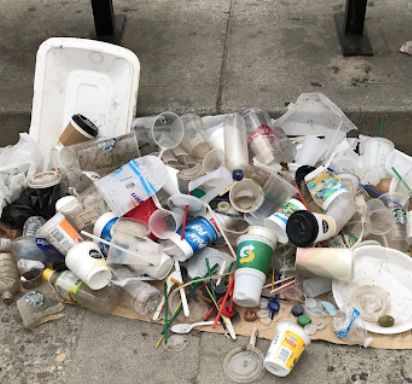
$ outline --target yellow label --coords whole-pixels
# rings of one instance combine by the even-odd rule
[[[274,360],[283,364],[291,371],[294,366],[297,362],[306,347],[304,339],[295,333],[287,330],[283,335],[283,338],[277,351],[274,356]]]

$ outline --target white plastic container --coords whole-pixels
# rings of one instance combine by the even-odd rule
[[[107,265],[105,260],[99,249],[99,246],[95,243],[91,241],[85,241],[84,243],[78,244],[69,251],[66,256],[65,261],[68,268],[93,290],[98,290],[107,286],[111,279],[112,275],[110,270]]]
[[[277,325],[275,334],[264,361],[264,367],[272,374],[279,377],[286,377],[291,371],[306,348],[311,342],[310,338],[303,329],[296,325],[288,322],[282,322]]]
[[[119,46],[92,40],[72,38],[50,38],[41,44],[37,53],[34,86],[34,92],[30,135],[41,147],[43,151],[48,152],[57,142],[60,135],[70,121],[72,115],[79,113],[91,120],[99,128],[99,137],[112,137],[124,134],[129,132],[136,109],[140,72],[140,64],[136,55],[129,50]]]

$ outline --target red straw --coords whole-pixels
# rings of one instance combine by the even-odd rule
[[[214,323],[212,327],[214,330],[222,314],[222,312],[228,298],[228,296],[232,288],[234,283],[234,279],[230,275],[230,280],[228,288],[220,307]]]
[[[295,186],[296,190],[297,189],[299,197],[300,197],[301,201],[307,210],[310,212],[310,209],[303,196],[303,195],[298,186]]]
[[[207,313],[204,317],[204,321],[206,321],[212,313],[213,312],[215,308],[212,307]],[[220,305],[223,299],[223,297],[222,297],[218,300],[217,305]]]

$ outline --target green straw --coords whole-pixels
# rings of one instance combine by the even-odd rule
[[[379,137],[382,137],[383,130],[384,118],[381,118],[380,130]]]
[[[391,168],[399,179],[408,190],[411,194],[412,192],[412,191],[408,184],[407,184],[396,170],[393,166],[392,168]]]
[[[217,301],[215,290],[213,279],[210,279],[210,287],[214,300]],[[210,277],[212,276],[210,268],[209,259],[207,258],[205,258],[206,266],[207,266],[208,276]]]
[[[167,322],[168,312],[168,301],[167,288],[167,284],[165,281],[164,286],[164,294],[165,300],[164,298],[165,305],[164,316],[165,320],[164,337],[164,343],[167,344],[168,326],[167,328],[168,320]]]

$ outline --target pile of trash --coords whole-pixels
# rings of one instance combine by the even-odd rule
[[[235,341],[237,322],[253,322],[250,346],[233,350],[223,363],[226,374],[234,381],[249,382],[258,379],[265,369],[277,376],[287,376],[316,333],[332,326],[337,340],[369,347],[373,334],[393,334],[411,330],[411,239],[409,201],[412,184],[412,158],[396,150],[393,143],[383,137],[383,120],[378,137],[346,137],[356,128],[331,100],[319,93],[304,94],[276,121],[258,107],[224,115],[200,117],[193,114],[179,116],[171,111],[132,120],[136,99],[133,91],[129,101],[123,92],[125,109],[115,118],[96,114],[96,109],[110,112],[102,93],[120,94],[117,83],[102,70],[94,74],[99,63],[107,69],[114,59],[116,71],[131,70],[124,62],[136,60],[128,50],[102,43],[73,39],[49,39],[39,50],[36,72],[33,120],[29,135],[21,134],[19,144],[0,149],[0,250],[0,297],[8,304],[21,288],[26,294],[16,302],[24,327],[31,328],[62,316],[63,299],[105,316],[113,312],[121,300],[127,300],[131,309],[165,325],[159,342],[175,350],[183,349],[188,340],[181,335],[198,326],[219,328]],[[61,78],[63,72],[66,80],[62,102],[49,106],[53,89],[42,83]],[[273,341],[265,357],[255,345],[259,327],[272,330]],[[96,82],[101,89],[90,101],[79,91],[86,82]],[[289,319],[281,322],[276,320],[282,308],[288,308]],[[51,80],[41,78],[49,65],[58,72],[48,71]],[[123,77],[135,85],[138,72]],[[83,55],[93,61],[93,66],[75,58]],[[61,67],[45,60],[57,60]],[[58,55],[47,55],[57,49]]]

